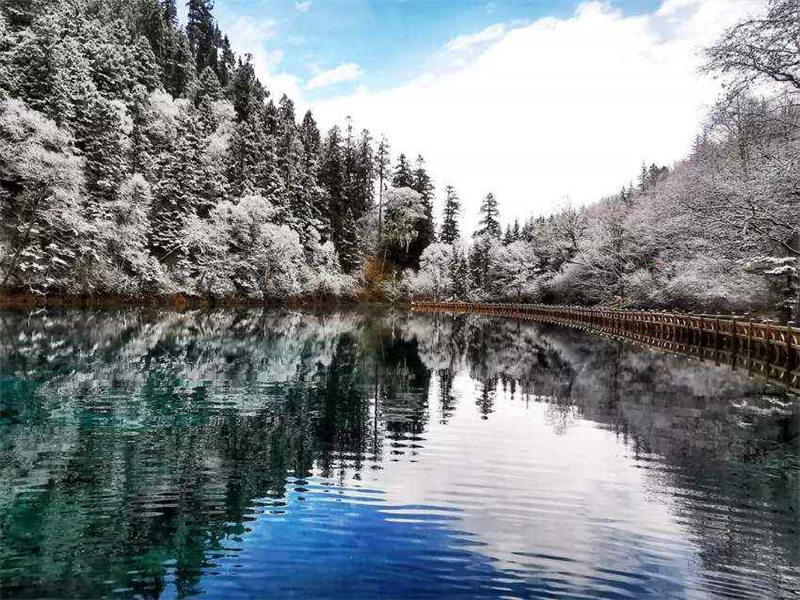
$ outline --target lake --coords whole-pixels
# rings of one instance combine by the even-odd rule
[[[526,597],[796,597],[800,592],[800,416],[797,398],[764,381],[718,366],[566,328],[476,315],[423,314],[372,308],[346,311],[234,310],[173,312],[152,310],[0,312],[0,597],[274,597],[495,598]]]

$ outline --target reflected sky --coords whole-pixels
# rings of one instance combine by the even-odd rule
[[[795,397],[739,373],[567,329],[480,316],[419,314],[374,309],[365,311],[285,311],[0,313],[0,585],[7,597],[79,596],[356,597],[791,597],[800,582],[798,511],[798,405]]]

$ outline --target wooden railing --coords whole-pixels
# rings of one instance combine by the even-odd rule
[[[800,328],[793,326],[739,316],[590,308],[575,306],[528,304],[496,304],[453,302],[416,302],[412,304],[412,310],[477,313],[512,317],[565,325],[595,331],[685,355],[731,365],[735,369],[741,368],[779,383],[795,393],[800,393]]]

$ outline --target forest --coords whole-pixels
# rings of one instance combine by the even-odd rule
[[[643,164],[638,181],[622,183],[620,192],[583,207],[565,206],[556,212],[511,222],[501,216],[498,198],[488,193],[481,203],[478,230],[462,232],[459,193],[451,186],[442,187],[440,224],[435,222],[436,187],[423,157],[392,152],[389,140],[356,128],[357,115],[323,133],[310,110],[300,117],[290,97],[275,98],[256,76],[251,56],[237,56],[215,20],[211,0],[189,0],[186,24],[180,24],[175,0],[5,0],[0,7],[0,293],[3,297],[148,300],[170,298],[258,302],[319,299],[402,300],[417,298],[524,301],[700,310],[746,310],[800,317],[800,150],[798,142],[800,71],[796,45],[800,27],[794,0],[766,0],[762,15],[737,24],[705,51],[705,75],[724,81],[723,95],[709,113],[686,158],[670,166]]]

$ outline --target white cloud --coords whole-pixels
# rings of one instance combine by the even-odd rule
[[[314,0],[304,0],[295,2],[295,8],[300,12],[307,12],[310,8]]]
[[[482,47],[455,70],[429,74],[387,91],[370,91],[363,87],[351,94],[313,103],[318,120],[329,126],[351,113],[360,125],[387,134],[395,152],[423,153],[440,189],[446,184],[455,184],[465,205],[465,226],[474,227],[480,197],[491,189],[498,197],[506,219],[550,210],[567,196],[580,205],[614,192],[635,176],[642,160],[668,165],[686,154],[705,110],[719,92],[717,83],[696,73],[701,60],[697,51],[753,6],[741,0],[666,0],[654,13],[630,17],[604,3],[592,2],[581,5],[568,19],[545,18],[510,31],[499,24],[474,35],[457,37],[448,44],[451,51]]]
[[[314,76],[306,85],[306,89],[317,89],[343,82],[351,81],[357,79],[362,73],[361,68],[356,63],[343,63],[333,68],[322,72]]]
[[[505,26],[503,23],[492,25],[477,33],[469,35],[461,35],[453,39],[446,44],[446,49],[452,52],[470,52],[477,48],[498,40],[503,37],[506,31]]]

